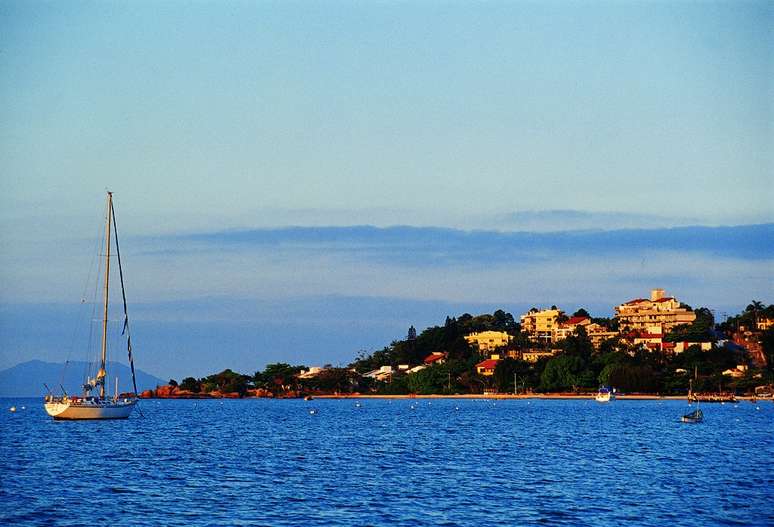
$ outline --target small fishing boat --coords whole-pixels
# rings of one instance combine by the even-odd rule
[[[596,402],[605,403],[610,402],[615,400],[615,390],[605,386],[599,388],[598,392],[595,398]]]
[[[44,407],[47,413],[56,420],[66,420],[124,419],[129,417],[137,402],[137,389],[133,361],[125,292],[116,224],[111,192],[107,192],[107,201],[105,239],[105,257],[101,355],[98,370],[93,378],[89,377],[83,387],[83,396],[73,396],[65,393],[60,397],[50,393],[44,398]],[[114,396],[106,395],[106,382],[108,375],[106,370],[107,358],[108,311],[109,295],[111,243],[111,237],[114,238],[119,271],[124,311],[124,321],[122,334],[127,336],[127,347],[134,391],[130,394],[118,395],[118,379],[116,379],[116,388]],[[92,391],[98,389],[99,395],[92,395]]]

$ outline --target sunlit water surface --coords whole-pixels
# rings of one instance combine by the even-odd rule
[[[55,422],[46,416],[40,400],[0,399],[0,525],[261,525],[284,526],[329,525],[628,525],[774,525],[774,403],[703,405],[706,423],[688,426],[677,421],[687,406],[679,401],[619,401],[605,405],[589,401],[531,400],[268,400],[144,401],[127,421]]]

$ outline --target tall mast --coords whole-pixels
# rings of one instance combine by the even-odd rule
[[[112,208],[112,192],[107,192],[106,242],[106,255],[104,289],[104,310],[100,369],[97,375],[97,378],[100,385],[100,397],[102,400],[105,396],[105,391],[107,340],[108,311],[109,289],[110,259],[111,230]]]

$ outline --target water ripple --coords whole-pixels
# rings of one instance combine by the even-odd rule
[[[549,525],[617,525],[625,523],[647,526],[730,525],[774,525],[774,404],[706,406],[704,425],[688,426],[678,422],[684,403],[623,401],[603,406],[585,401],[369,400],[357,407],[353,401],[143,401],[144,417],[112,422],[54,422],[47,417],[38,401],[5,399],[6,406],[27,406],[26,412],[0,412],[0,525],[264,525],[281,526],[348,525],[451,526],[540,524]]]

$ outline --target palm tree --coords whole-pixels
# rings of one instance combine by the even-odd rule
[[[752,321],[753,326],[757,325],[759,312],[763,311],[765,306],[761,301],[752,300],[750,304],[747,306],[746,311],[748,312],[752,312],[753,316],[753,323]]]
[[[752,300],[750,304],[747,306],[746,311],[751,311],[755,313],[764,309],[764,305],[761,301],[753,300]]]

